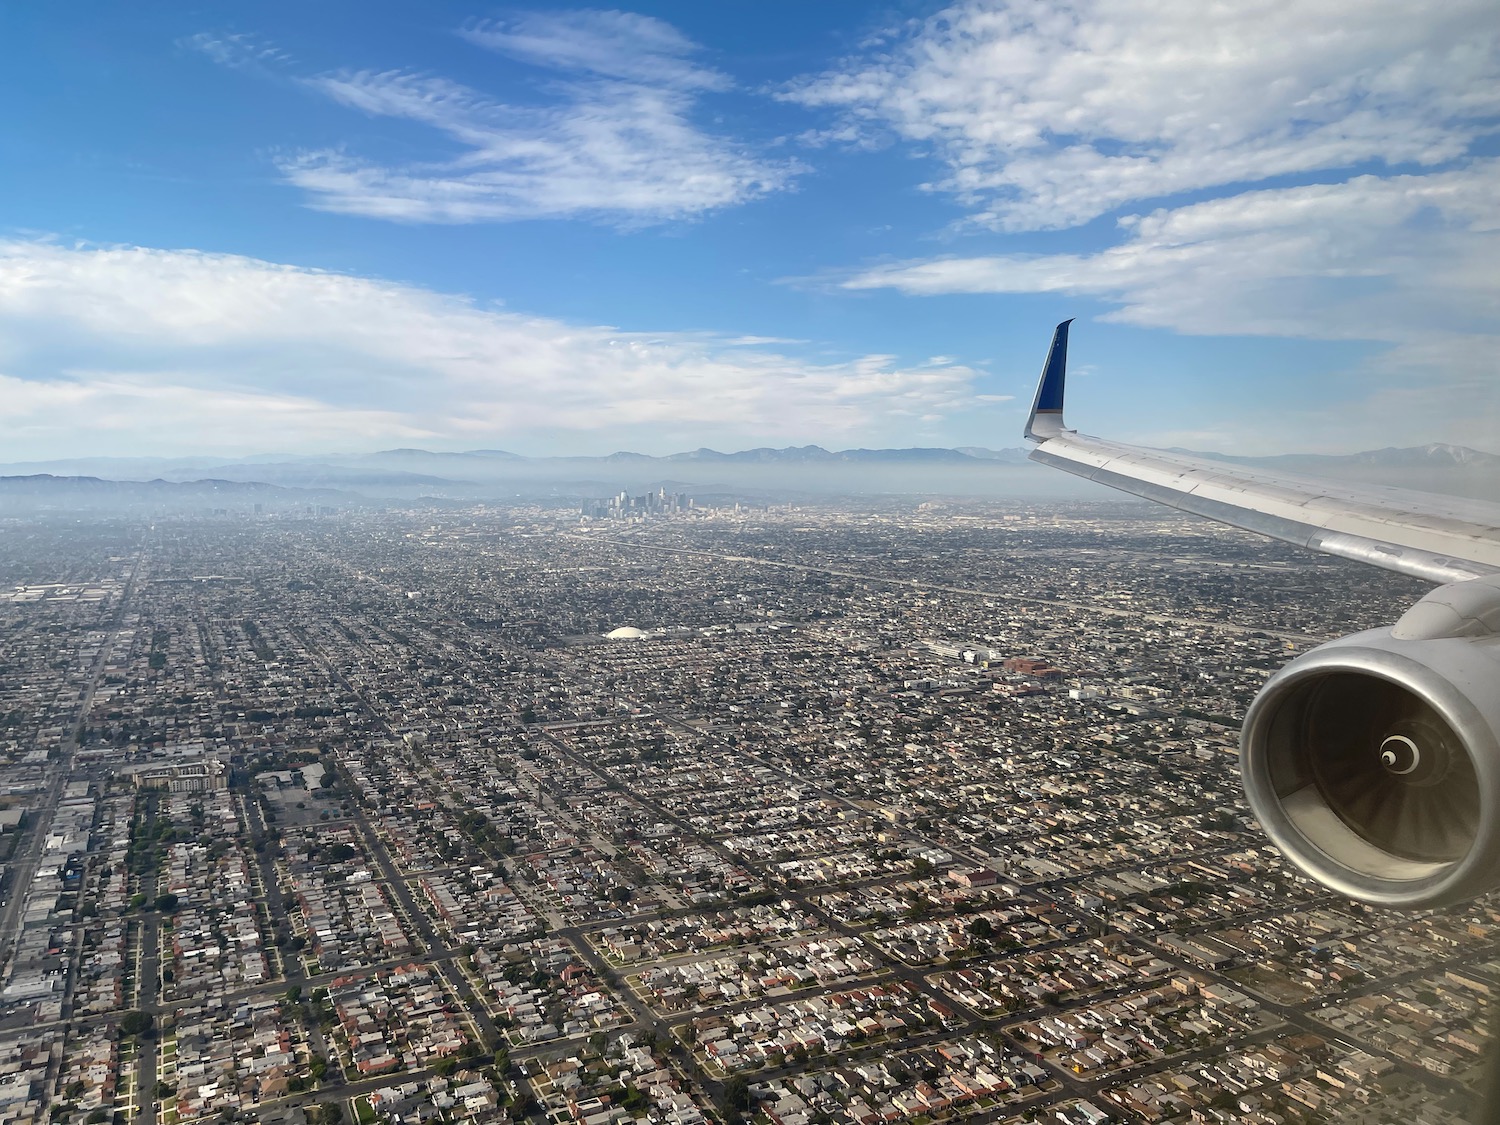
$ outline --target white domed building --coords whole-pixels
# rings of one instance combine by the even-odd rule
[[[611,631],[604,636],[608,640],[635,640],[644,639],[649,635],[638,627],[622,626]]]

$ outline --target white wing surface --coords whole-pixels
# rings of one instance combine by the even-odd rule
[[[1169,506],[1287,542],[1443,584],[1500,573],[1500,504],[1388,487],[1348,485],[1197,458],[1090,437],[1065,428],[1062,415],[1069,323],[1058,324],[1024,435],[1038,444],[1030,459]]]

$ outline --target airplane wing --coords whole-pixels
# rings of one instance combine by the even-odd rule
[[[1390,487],[1349,485],[1201,459],[1082,435],[1064,426],[1063,415],[1069,320],[1057,325],[1024,434],[1038,444],[1030,459],[1162,504],[1290,543],[1443,584],[1500,573],[1500,505]]]

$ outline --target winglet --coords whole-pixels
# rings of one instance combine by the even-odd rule
[[[1072,322],[1072,318],[1057,324],[1024,433],[1025,438],[1041,443],[1057,435],[1063,431],[1063,410],[1067,354],[1068,329]]]

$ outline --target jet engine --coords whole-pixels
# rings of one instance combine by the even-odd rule
[[[1327,643],[1295,659],[1264,686],[1247,713],[1242,736],[1241,771],[1249,804],[1271,840],[1304,872],[1335,891],[1374,905],[1411,908],[1452,904],[1500,887],[1500,575],[1440,587],[1411,608],[1393,628],[1369,630]]]

